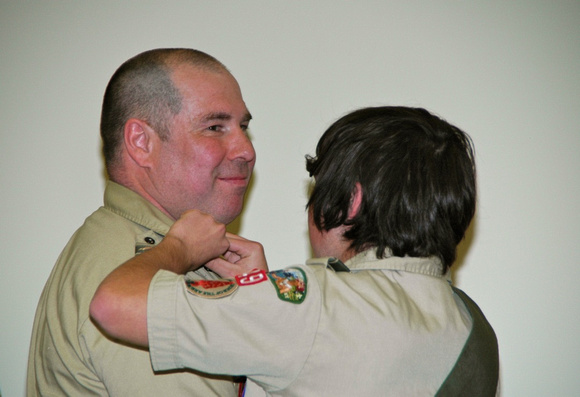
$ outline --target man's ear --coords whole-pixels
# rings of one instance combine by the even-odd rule
[[[124,132],[124,141],[127,152],[136,164],[142,167],[148,167],[151,163],[153,151],[157,136],[154,130],[145,122],[141,120],[132,118],[125,123]]]
[[[360,208],[360,206],[362,202],[362,195],[363,195],[361,183],[357,182],[353,191],[351,195],[351,199],[349,207],[348,216],[349,220],[355,217],[357,214]]]

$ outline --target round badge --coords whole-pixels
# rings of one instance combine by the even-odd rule
[[[218,299],[230,295],[237,290],[238,286],[235,281],[227,279],[222,280],[198,280],[186,281],[186,284],[188,292],[194,295],[210,299]]]

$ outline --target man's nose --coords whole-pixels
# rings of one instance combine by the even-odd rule
[[[251,162],[255,160],[256,154],[252,143],[247,133],[247,131],[241,128],[237,128],[234,133],[233,140],[231,144],[231,151],[230,155],[231,159],[241,159],[247,162]]]

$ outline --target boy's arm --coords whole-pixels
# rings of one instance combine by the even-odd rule
[[[211,262],[208,266],[224,277],[248,272],[255,268],[267,268],[261,245],[229,234],[227,238],[225,225],[218,223],[210,216],[195,210],[186,212],[171,228],[166,236],[159,245],[138,255],[121,265],[106,277],[97,290],[90,306],[90,314],[99,327],[112,337],[139,346],[148,346],[147,321],[147,301],[149,285],[154,275],[160,270],[167,270],[180,274],[196,269],[210,261],[223,255],[230,263],[223,259]]]

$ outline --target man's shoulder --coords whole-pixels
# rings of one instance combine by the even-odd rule
[[[136,254],[138,236],[146,232],[139,226],[101,207],[89,216],[73,235],[63,249],[54,266],[46,285],[43,297],[58,306],[69,305],[87,306],[100,282],[113,270],[119,265]]]
[[[58,261],[57,265],[63,262],[68,262],[73,258],[79,267],[86,263],[86,266],[91,266],[96,262],[105,263],[118,257],[124,257],[128,258],[135,253],[135,240],[137,235],[143,232],[143,228],[128,220],[111,212],[105,208],[101,207],[85,219],[84,223],[73,234],[64,248]]]

